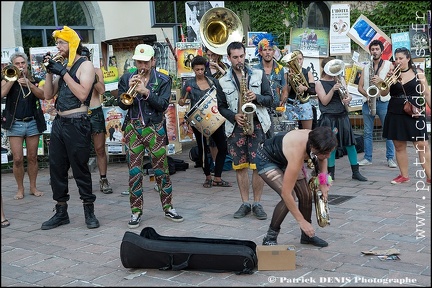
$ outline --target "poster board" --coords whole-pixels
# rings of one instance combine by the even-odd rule
[[[193,141],[195,138],[192,128],[187,122],[184,118],[185,114],[191,109],[189,109],[190,105],[188,104],[181,106],[177,104],[176,104],[178,127],[179,143]]]
[[[332,23],[330,29],[330,55],[351,54],[351,41],[347,34],[350,28],[350,4],[332,4],[330,11],[330,23]]]
[[[106,134],[106,138],[107,150],[108,154],[124,154],[125,150],[124,149],[124,133],[121,128],[124,122],[126,114],[126,111],[117,106],[111,106],[109,107],[102,107],[103,112],[105,121],[105,125],[107,133]]]
[[[202,56],[203,54],[202,47],[201,43],[197,42],[176,42],[176,51],[178,60],[177,65],[177,76],[180,77],[191,76],[195,76],[191,66],[191,62],[194,57],[198,55]]]
[[[30,62],[32,73],[35,78],[44,79],[46,78],[46,69],[44,69],[43,64],[43,59],[45,55],[49,52],[53,55],[57,54],[58,50],[56,46],[48,46],[46,47],[33,47],[29,48],[30,57]]]
[[[363,49],[369,53],[369,46],[370,42],[377,39],[381,41],[384,46],[384,50],[382,56],[382,60],[389,60],[392,55],[392,50],[391,39],[373,23],[365,16],[361,14],[346,35],[349,37]]]
[[[187,42],[201,42],[200,27],[200,23],[203,16],[209,9],[217,7],[224,7],[224,1],[187,1],[185,4],[186,23],[187,27],[186,26],[187,34]]]
[[[304,56],[313,57],[328,57],[329,53],[328,49],[329,43],[329,30],[321,30],[305,28],[291,28],[290,39],[291,51],[298,50],[302,52]]]

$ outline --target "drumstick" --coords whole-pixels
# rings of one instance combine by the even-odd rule
[[[192,88],[189,86],[187,86],[186,89],[186,93],[184,97],[181,99],[187,99],[188,98],[190,91],[191,93]]]

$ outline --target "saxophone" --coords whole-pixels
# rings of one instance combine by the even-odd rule
[[[370,85],[367,90],[366,92],[368,96],[368,105],[370,112],[371,117],[376,115],[376,101],[377,97],[379,94],[379,90],[377,86],[372,83],[372,79],[374,76],[373,60],[373,56],[372,54],[370,62],[369,75],[369,81]]]
[[[243,125],[243,130],[244,134],[248,135],[252,135],[254,131],[254,122],[253,120],[254,114],[256,110],[256,105],[252,103],[248,102],[247,95],[247,75],[244,69],[244,66],[240,64],[237,68],[241,70],[242,76],[240,82],[240,88],[239,107],[240,109],[246,117],[246,122],[244,126]]]

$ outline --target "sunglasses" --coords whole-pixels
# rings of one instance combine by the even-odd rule
[[[406,47],[403,47],[395,49],[395,53],[404,52],[409,52],[409,51]]]

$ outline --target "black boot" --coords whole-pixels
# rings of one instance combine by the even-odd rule
[[[327,167],[328,172],[332,178],[332,180],[335,180],[335,166],[331,166],[333,167]]]
[[[366,178],[360,174],[359,169],[359,164],[355,164],[357,165],[351,165],[352,173],[352,179],[355,179],[361,181],[368,181],[367,178]]]
[[[94,204],[92,203],[84,203],[83,206],[84,207],[85,221],[88,229],[98,228],[99,226],[99,222],[97,218],[95,217],[94,212]]]
[[[316,236],[312,237],[307,236],[302,230],[301,236],[301,240],[300,243],[303,244],[311,244],[318,247],[327,247],[328,245],[328,243],[324,240],[323,240]]]
[[[277,245],[277,239],[280,229],[278,230],[273,230],[270,226],[269,228],[266,235],[263,239],[262,245],[268,246]]]
[[[68,205],[65,203],[61,204],[56,204],[55,208],[56,209],[52,211],[56,211],[55,215],[50,218],[49,220],[44,222],[41,227],[41,230],[47,230],[55,228],[61,225],[69,224],[70,222],[68,215],[67,210]]]

